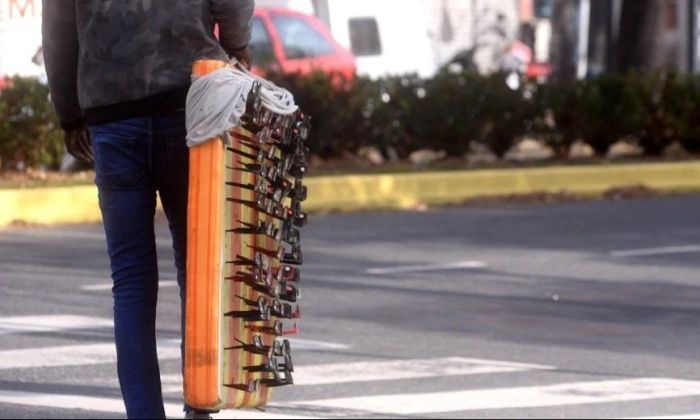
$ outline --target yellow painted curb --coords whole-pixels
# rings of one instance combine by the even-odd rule
[[[572,166],[523,169],[507,169],[378,175],[313,177],[308,179],[309,198],[304,207],[310,211],[348,211],[378,209],[410,209],[421,203],[432,205],[455,204],[471,198],[489,196],[526,194],[538,192],[568,192],[576,194],[600,194],[612,188],[636,185],[642,185],[661,191],[700,191],[700,161],[678,163]],[[97,200],[97,192],[94,186],[16,190],[0,190],[0,227],[16,222],[43,224],[99,222],[101,218]]]
[[[641,185],[663,191],[687,191],[700,190],[700,161],[694,162],[614,165],[567,166],[523,169],[503,169],[429,173],[415,173],[391,175],[366,175],[313,178],[309,180],[310,197],[305,207],[311,210],[337,210],[344,211],[368,209],[410,209],[421,203],[434,205],[457,204],[471,198],[491,196],[518,195],[540,192],[568,192],[576,194],[601,194],[612,188]]]
[[[51,224],[96,222],[102,220],[98,204],[96,187],[92,186],[77,186],[75,187],[45,188],[14,190],[0,190],[0,227],[9,225],[14,222],[22,222],[36,224]]]

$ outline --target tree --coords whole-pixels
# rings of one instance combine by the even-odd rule
[[[617,50],[617,70],[624,72],[633,69],[654,69],[659,62],[659,40],[665,1],[655,0],[623,0],[620,20],[619,39]]]
[[[551,42],[551,57],[553,69],[553,79],[560,81],[575,80],[577,71],[577,64],[576,55],[578,46],[577,43],[578,36],[577,31],[578,25],[577,18],[579,1],[563,0],[553,2],[552,20],[553,32],[554,35]]]
[[[48,100],[49,94],[48,87],[34,79],[17,77],[10,78],[9,86],[4,89],[0,95],[0,169],[11,169],[43,166],[50,169],[57,169],[63,152],[62,132],[52,108]]]
[[[612,69],[616,64],[616,55],[615,57],[612,43],[613,39],[613,20],[614,0],[591,0],[590,37],[588,74],[596,76]]]

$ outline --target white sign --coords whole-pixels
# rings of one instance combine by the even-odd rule
[[[42,7],[41,0],[0,0],[0,76],[8,76],[17,75],[44,78],[43,58],[41,52],[41,25]]]

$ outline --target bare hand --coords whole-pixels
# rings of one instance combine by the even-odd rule
[[[240,64],[244,67],[249,70],[252,68],[252,51],[247,47],[235,52],[233,55],[235,59],[237,59]]]
[[[64,140],[68,153],[77,159],[90,164],[94,163],[94,158],[91,145],[90,135],[87,127],[83,126],[74,130],[66,131],[64,135]]]

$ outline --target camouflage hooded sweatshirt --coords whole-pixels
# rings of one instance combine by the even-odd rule
[[[225,59],[247,46],[251,33],[250,26],[255,0],[43,0],[43,48],[52,101],[64,129],[75,128],[85,121],[89,124],[99,124],[137,116],[151,115],[183,108],[190,79],[192,62],[198,58]],[[219,42],[214,35],[215,23],[219,26]]]

